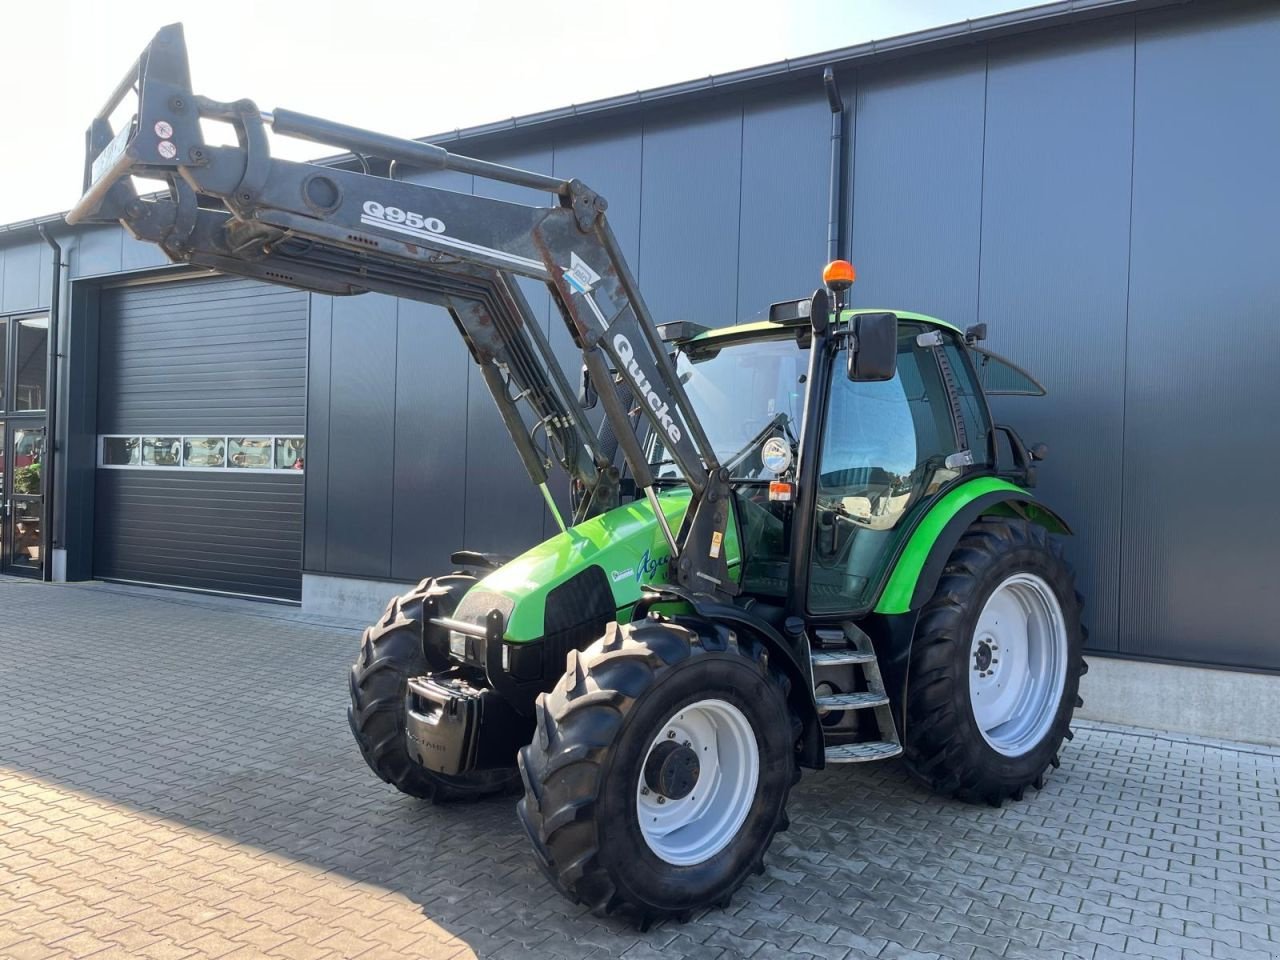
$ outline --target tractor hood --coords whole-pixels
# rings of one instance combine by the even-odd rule
[[[643,584],[667,581],[670,551],[648,502],[643,500],[621,506],[577,525],[522,554],[478,582],[463,599],[455,616],[462,620],[482,619],[495,606],[508,607],[505,640],[517,642],[537,640],[547,632],[545,622],[548,593],[597,566],[594,581],[607,582],[619,620],[627,621],[632,606],[639,600]],[[692,498],[687,486],[661,491],[658,498],[672,530],[678,530]],[[730,523],[724,542],[729,569],[737,571],[740,555],[736,524]],[[500,597],[506,602],[493,603]]]

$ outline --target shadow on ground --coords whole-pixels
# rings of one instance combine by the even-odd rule
[[[753,878],[727,911],[708,911],[686,925],[664,925],[642,934],[620,923],[593,919],[555,893],[535,867],[509,798],[436,808],[400,795],[372,775],[360,759],[345,723],[346,675],[358,635],[303,621],[283,609],[105,587],[0,583],[0,679],[6,694],[0,709],[0,766],[400,894],[481,955],[522,948],[538,955],[644,954],[646,946],[670,956],[769,955],[773,948],[827,957],[928,954],[953,957],[1071,954],[1090,957],[1106,935],[1122,950],[1128,934],[1104,932],[1102,915],[1087,916],[1086,904],[1155,885],[1137,853],[1144,850],[1180,883],[1193,884],[1191,858],[1182,877],[1175,845],[1164,851],[1157,826],[1162,817],[1180,817],[1176,799],[1187,794],[1186,776],[1169,758],[1198,748],[1091,729],[1064,753],[1064,764],[1041,794],[998,811],[937,799],[915,785],[898,763],[838,768],[805,777],[792,795],[792,829],[774,844],[765,875]],[[1216,799],[1245,823],[1274,796],[1274,783],[1258,780],[1258,759],[1226,761]],[[1261,880],[1263,897],[1276,898],[1278,890]],[[1095,940],[1070,951],[1082,931]],[[1280,763],[1264,757],[1273,778]]]

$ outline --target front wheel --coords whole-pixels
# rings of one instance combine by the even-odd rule
[[[570,652],[567,672],[553,691],[538,698],[536,736],[519,754],[526,792],[517,809],[545,872],[565,894],[601,915],[622,909],[642,924],[726,902],[761,862],[776,832],[786,826],[785,801],[798,773],[795,746],[798,726],[788,709],[786,679],[769,669],[762,647],[715,625],[646,620],[632,625],[611,625],[606,636],[582,653]]]
[[[1078,685],[1083,672],[1081,606],[1070,569],[1043,528],[1021,520],[986,517],[970,527],[949,558],[933,598],[922,609],[911,653],[905,756],[910,770],[939,792],[998,805],[1007,798],[1020,798],[1027,786],[1041,786],[1046,769],[1059,763],[1058,754],[1078,702]]]

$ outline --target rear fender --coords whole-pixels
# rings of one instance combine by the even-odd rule
[[[1062,517],[1017,486],[997,480],[998,487],[980,492],[961,487],[941,499],[912,533],[874,612],[857,622],[871,638],[900,737],[906,743],[905,712],[911,650],[919,611],[933,596],[947,562],[967,529],[983,516],[1019,517],[1057,534],[1069,535],[1073,532]]]

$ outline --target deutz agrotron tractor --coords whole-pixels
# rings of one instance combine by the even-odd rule
[[[1030,490],[1042,451],[990,419],[987,392],[1043,392],[1028,376],[976,346],[985,334],[914,313],[849,307],[852,267],[834,260],[813,296],[771,305],[766,320],[711,331],[686,321],[655,325],[605,216],[606,201],[580,181],[528,172],[245,100],[219,102],[192,93],[181,25],[162,28],[89,128],[85,190],[68,221],[117,221],[179,262],[331,295],[379,292],[443,306],[466,343],[528,473],[562,531],[513,559],[460,549],[451,560],[461,571],[423,579],[365,632],[350,678],[350,724],[363,757],[378,776],[413,797],[458,801],[522,788],[517,812],[545,874],[569,897],[602,915],[619,909],[642,924],[728,901],[787,825],[786,800],[802,769],[902,756],[913,773],[940,793],[997,804],[1042,784],[1069,730],[1083,664],[1079,595],[1052,536],[1070,531]],[[405,180],[404,170],[446,169],[548,192],[546,207],[462,194]],[[543,282],[581,355],[581,370],[561,367],[516,278]],[[265,129],[350,150],[360,164],[300,164],[271,157]],[[547,475],[556,463],[568,474],[572,515],[562,516]],[[206,143],[201,120],[230,124],[236,146]],[[164,181],[165,190],[140,196],[131,177]],[[136,98],[134,113],[113,130],[126,98]]]

